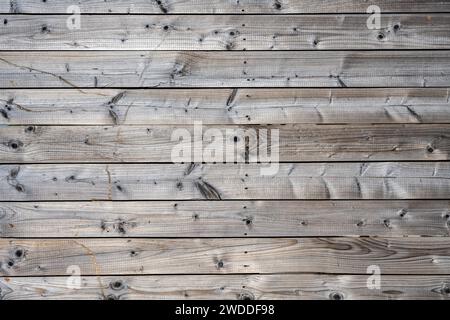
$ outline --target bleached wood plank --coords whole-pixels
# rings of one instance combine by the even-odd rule
[[[448,160],[450,151],[450,125],[441,124],[429,125],[326,125],[242,126],[104,126],[13,126],[0,128],[0,163],[7,163],[55,163],[72,162],[181,162],[171,155],[181,144],[193,152],[191,158],[183,158],[182,162],[194,161],[195,154],[203,155],[202,162],[224,162],[230,156],[238,162],[261,161],[257,154],[269,147],[274,154],[279,148],[279,160],[284,162],[309,161],[420,160]],[[205,148],[220,149],[223,154],[219,159]],[[180,129],[190,134],[187,139],[183,134],[183,142],[178,141]],[[213,139],[207,137],[212,130],[218,131]],[[116,120],[114,109],[109,109],[111,117]],[[275,130],[279,135],[279,139],[273,137]],[[269,138],[265,139],[267,132],[272,132]]]
[[[0,165],[0,201],[65,200],[150,200],[237,199],[409,199],[448,199],[450,194],[450,162],[412,162],[392,163],[381,162],[379,163],[281,163],[275,176],[263,175],[261,168],[268,168],[268,164],[217,164],[203,165],[181,164],[88,164]],[[277,166],[271,166],[276,173]]]
[[[381,275],[381,289],[367,289],[367,275],[280,274],[271,275],[203,275],[113,276],[82,276],[80,289],[71,289],[67,287],[68,277],[0,277],[0,297],[5,300],[31,299],[36,300],[55,300],[68,299],[72,300],[87,299],[118,299],[122,300],[153,299],[166,299],[187,300],[196,299],[233,300],[300,299],[327,300],[342,299],[346,300],[365,299],[375,300],[382,299],[449,299],[450,276]]]
[[[378,266],[383,274],[450,274],[450,240],[444,237],[422,238],[341,238],[255,238],[241,239],[237,238],[195,239],[107,239],[28,239],[18,240],[0,239],[0,274],[4,276],[26,276],[67,275],[68,266],[79,266],[82,275],[155,274],[216,274],[239,273],[293,273],[298,272],[331,273],[335,274],[344,273],[366,274],[368,267],[374,265]]]
[[[86,87],[262,87],[270,86],[281,87],[448,87],[450,80],[450,52],[442,51],[347,51],[331,52],[327,51],[313,52],[294,51],[272,52],[265,51],[239,52],[201,52],[121,51],[106,51],[102,52],[80,51],[16,52],[12,51],[0,53],[0,88],[49,88]]]
[[[185,13],[231,13],[235,14],[260,13],[282,14],[287,13],[365,13],[368,7],[374,4],[382,8],[382,12],[450,12],[450,3],[446,0],[398,0],[394,1],[386,0],[369,1],[359,0],[348,1],[344,0],[275,0],[242,0],[238,2],[234,0],[162,0],[158,1],[138,0],[111,0],[107,1],[101,0],[81,0],[77,1],[67,0],[49,0],[45,1],[37,0],[1,0],[0,5],[0,12],[7,13],[66,13],[69,6],[78,5],[83,13],[147,13],[162,14]]]
[[[196,121],[201,121],[205,124],[273,124],[306,123],[328,124],[345,123],[349,124],[380,123],[450,123],[449,88],[437,89],[293,89],[270,89],[163,89],[141,90],[85,89],[81,92],[73,89],[48,89],[44,90],[22,89],[0,90],[0,124],[65,125],[69,124],[88,125],[110,125],[114,124],[137,125],[172,124],[192,124]]]
[[[328,236],[383,236],[392,237],[415,236],[449,236],[450,201],[421,201],[247,201],[208,202],[203,201],[101,202],[68,202],[0,203],[0,237],[29,237],[38,238],[61,237],[239,237]]]
[[[328,50],[351,49],[355,50],[368,49],[450,49],[450,14],[435,14],[383,15],[382,23],[378,29],[368,29],[367,24],[368,15],[306,15],[287,16],[227,15],[215,16],[209,15],[200,17],[191,15],[173,16],[123,16],[91,15],[81,17],[81,28],[68,28],[68,15],[0,15],[3,25],[0,29],[0,48],[10,50],[238,50]]]

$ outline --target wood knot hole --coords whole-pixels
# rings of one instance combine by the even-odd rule
[[[442,293],[448,295],[450,295],[450,287],[446,285],[442,288]]]
[[[31,133],[35,132],[35,127],[33,126],[28,126],[25,130],[26,133]]]
[[[247,293],[241,293],[238,298],[240,300],[254,300],[254,298],[251,294]]]
[[[118,280],[113,282],[110,284],[111,289],[116,290],[122,290],[124,287],[124,285],[122,281]]]
[[[8,146],[12,149],[15,150],[17,150],[24,145],[23,144],[21,141],[16,140],[12,140],[8,142]]]
[[[22,249],[18,249],[14,252],[15,256],[15,257],[20,258],[22,258],[24,254],[24,251]]]
[[[329,297],[332,300],[343,300],[344,298],[342,294],[338,292],[334,292],[330,294]]]

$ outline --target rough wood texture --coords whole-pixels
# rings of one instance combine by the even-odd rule
[[[0,298],[6,300],[31,299],[121,299],[175,299],[179,300],[192,299],[264,300],[269,299],[312,299],[329,300],[342,299],[346,300],[363,299],[450,299],[449,291],[450,281],[450,276],[395,276],[383,275],[380,289],[367,289],[367,275],[331,275],[309,274],[281,274],[277,275],[200,275],[142,276],[119,276],[81,277],[81,289],[67,289],[67,277],[0,277]]]
[[[35,238],[66,237],[247,237],[320,236],[383,236],[392,237],[415,236],[449,236],[449,223],[450,201],[421,201],[329,201],[241,201],[213,202],[197,201],[113,202],[70,202],[0,203],[0,237],[31,237]]]
[[[339,238],[255,238],[241,239],[237,238],[223,239],[116,239],[62,239],[16,240],[0,239],[0,276],[26,276],[67,275],[68,266],[78,265],[82,275],[155,274],[209,274],[242,273],[342,273],[366,274],[368,266],[377,265],[383,274],[450,274],[450,240],[444,237],[424,238]]]
[[[192,139],[182,143],[198,154],[203,152],[203,162],[217,162],[216,154],[206,153],[205,148],[212,147],[219,141],[223,156],[218,160],[223,161],[225,156],[236,154],[236,162],[257,162],[259,148],[279,148],[279,160],[284,162],[309,161],[420,160],[448,160],[450,151],[450,125],[438,125],[351,125],[331,125],[325,126],[309,125],[261,126],[202,126],[203,133],[207,136],[208,130],[219,130],[220,134],[216,139],[211,139],[196,133],[193,126],[176,127],[172,126],[134,126],[130,127],[114,126],[101,127],[95,126],[15,126],[0,128],[0,163],[12,163],[113,162],[179,162],[170,157],[175,147],[181,143],[173,134],[179,130],[188,130]],[[261,139],[268,131],[279,130],[279,142],[273,138]],[[203,147],[198,148],[190,146],[186,143],[202,143]],[[245,142],[246,136],[250,139]],[[112,112],[111,117],[115,118]]]
[[[181,16],[114,16],[102,15],[82,16],[81,21],[81,28],[72,30],[67,27],[68,16],[64,15],[1,15],[0,20],[4,22],[0,29],[0,48],[10,50],[106,50],[110,49],[117,50],[283,50],[394,49],[450,49],[450,14],[418,14],[413,15],[383,15],[382,24],[379,29],[369,29],[366,24],[368,15],[255,16],[204,16],[200,18],[191,15]]]
[[[438,89],[424,88],[407,89],[278,89],[156,89],[140,90],[84,89],[80,91],[73,89],[49,89],[45,90],[19,89],[0,90],[0,124],[17,125],[73,125],[116,125],[192,124],[196,121],[201,121],[205,124],[291,124],[310,123],[324,124],[405,123],[450,123],[449,88]]]
[[[145,13],[162,14],[185,13],[229,13],[238,14],[255,13],[264,14],[269,13],[273,14],[294,13],[366,13],[367,8],[373,4],[380,6],[384,12],[450,12],[450,2],[446,0],[379,0],[375,1],[357,0],[350,1],[346,0],[260,0],[198,0],[194,1],[188,0],[163,0],[159,1],[137,0],[81,0],[77,1],[69,0],[50,0],[46,1],[38,0],[15,0],[11,1],[4,0],[0,1],[0,12],[5,13],[66,13],[68,7],[75,4],[79,6],[82,13]]]
[[[450,299],[450,0],[72,0],[0,0],[0,299],[446,299]],[[178,159],[171,156],[180,139],[179,128],[191,135],[199,121],[208,129],[228,133],[224,154],[237,153],[237,158],[210,158],[218,140],[198,135],[192,139],[208,148],[204,158]],[[69,289],[66,283],[75,265],[81,267],[82,289]],[[371,290],[366,286],[374,266],[381,268],[381,290]],[[381,8],[380,29],[369,28],[371,4]],[[78,17],[71,15],[77,7],[81,10],[81,29],[71,27]],[[280,131],[279,144],[273,135],[264,136],[266,128]],[[230,130],[247,129],[248,138]],[[267,146],[272,157],[260,159]]]
[[[227,199],[448,199],[450,192],[450,162],[399,163],[326,163],[280,164],[278,173],[273,176],[261,176],[261,169],[266,164],[213,164],[209,165],[175,164],[117,164],[5,165],[0,166],[0,201],[65,200],[183,200],[206,199],[212,200]]]
[[[441,51],[355,51],[333,52],[326,51],[314,52],[293,51],[273,52],[262,51],[246,52],[216,52],[106,51],[98,52],[84,51],[12,52],[0,52],[0,88],[95,87],[259,87],[263,86],[286,87],[448,87],[450,82],[450,51]]]

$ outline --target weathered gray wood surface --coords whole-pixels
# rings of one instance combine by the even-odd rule
[[[137,90],[103,89],[48,89],[44,90],[22,89],[0,90],[0,124],[17,125],[116,125],[194,124],[194,121],[200,121],[204,124],[298,124],[303,123],[326,124],[401,123],[450,123],[450,110],[449,89],[416,88],[412,89],[290,89],[277,88],[275,89],[159,89]]]
[[[209,274],[242,273],[338,273],[366,274],[369,266],[376,265],[382,270],[382,274],[450,274],[450,240],[446,237],[420,238],[416,237],[400,238],[342,238],[264,238],[166,239],[107,239],[38,239],[30,239],[18,240],[0,239],[0,276],[24,276],[67,275],[68,266],[78,265],[82,275],[155,274]]]
[[[328,236],[381,236],[392,237],[415,236],[449,236],[449,225],[450,201],[420,201],[246,201],[209,202],[203,201],[101,202],[34,202],[28,203],[4,202],[0,203],[0,236],[13,238],[88,237],[239,237]]]
[[[331,300],[342,299],[346,300],[363,299],[449,299],[450,276],[444,276],[384,275],[381,282],[382,288],[373,290],[367,289],[367,279],[369,275],[331,275],[309,274],[275,274],[270,275],[200,275],[140,276],[96,276],[81,277],[81,289],[67,289],[68,277],[0,277],[0,297],[5,300],[32,299],[121,299],[175,299],[179,300],[192,299],[225,299],[234,300],[255,299],[259,300],[272,299],[310,299]]]
[[[294,13],[334,13],[338,12],[365,13],[368,7],[373,4],[380,6],[384,12],[450,12],[450,4],[448,0],[379,0],[375,1],[357,0],[352,1],[342,0],[266,0],[238,0],[198,0],[194,1],[186,0],[162,0],[158,1],[138,0],[111,0],[107,1],[101,0],[81,0],[77,1],[69,0],[46,1],[38,0],[1,0],[0,5],[0,12],[7,13],[67,13],[68,6],[79,5],[82,13],[147,13],[162,14],[185,13],[227,13],[240,14],[253,13],[264,14],[269,13],[273,14]]]
[[[345,0],[188,0],[0,0],[0,277],[0,299],[224,299],[450,299],[450,141],[450,0],[349,1]],[[214,163],[212,159],[194,159],[195,163],[172,164],[172,134],[176,127],[191,130],[199,120],[208,128],[280,129],[280,143],[259,140],[259,146],[279,147],[281,164],[273,164]],[[82,289],[69,289],[66,283],[72,265],[81,267]],[[366,11],[371,4],[381,7],[380,29],[369,29],[366,23],[370,16]],[[381,290],[369,290],[366,283],[373,265],[381,267]],[[256,160],[255,140],[249,140],[248,149],[241,149],[236,161]],[[81,9],[81,29],[67,27],[73,20],[71,4]],[[270,165],[277,174],[265,176]],[[233,146],[243,140],[233,136]]]
[[[448,199],[450,194],[450,162],[445,162],[396,162],[379,163],[292,163],[279,164],[279,171],[273,176],[261,176],[261,169],[269,164],[217,164],[203,165],[181,164],[83,164],[7,165],[0,166],[0,201],[67,200],[183,200],[206,199],[214,200],[225,199]]]
[[[154,51],[110,51],[94,52],[90,51],[0,52],[0,88],[31,88],[104,87],[295,87],[448,87],[450,82],[450,51],[343,51],[333,52],[327,51],[313,52],[309,51],[255,52],[200,52],[172,51],[168,52]]]
[[[368,15],[329,15],[263,16],[259,15],[201,16],[184,15],[180,16],[129,16],[91,15],[81,17],[81,29],[68,29],[68,15],[1,15],[0,20],[4,22],[0,29],[0,49],[15,50],[191,50],[297,50],[380,49],[450,49],[450,14],[425,14],[393,15],[384,15],[379,29],[368,29],[367,24]]]
[[[234,155],[237,162],[258,162],[258,152],[262,148],[279,148],[279,160],[285,162],[307,161],[422,160],[448,160],[450,151],[450,125],[439,124],[431,125],[329,125],[325,126],[292,124],[281,126],[202,126],[203,134],[207,135],[209,130],[218,130],[216,138],[212,139],[195,133],[194,126],[63,126],[15,126],[0,128],[0,163],[95,162],[181,162],[171,157],[175,147],[182,143],[193,152],[203,153],[203,162],[211,162],[224,161],[224,156]],[[205,151],[206,147],[214,147],[217,141],[221,142],[220,149],[225,155],[217,160],[216,155]],[[185,130],[190,133],[191,140],[180,142],[177,135],[173,135],[176,130]],[[279,142],[273,138],[264,139],[266,132],[279,131]],[[202,143],[202,147],[193,147],[188,144]],[[109,116],[116,118],[113,110]]]

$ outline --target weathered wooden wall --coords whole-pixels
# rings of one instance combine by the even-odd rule
[[[450,299],[450,0],[350,0],[194,0],[79,0],[0,0],[0,299]],[[209,129],[279,129],[279,171],[273,176],[262,176],[259,170],[269,164],[244,162],[255,158],[257,148],[252,145],[232,163],[171,163],[172,132],[179,127],[192,131],[199,120]],[[382,12],[380,29],[367,29],[367,7],[378,4]],[[81,10],[81,30],[67,28],[67,8],[77,4]],[[381,289],[371,289],[366,286],[368,266],[381,268]],[[81,268],[81,288],[75,289],[66,286],[71,265]]]

